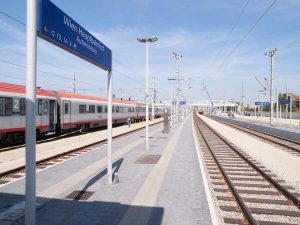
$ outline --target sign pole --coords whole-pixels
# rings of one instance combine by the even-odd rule
[[[36,57],[37,37],[36,33],[37,23],[37,0],[27,0],[27,6],[26,4],[27,12],[27,16],[26,20],[27,24],[26,29],[26,133],[25,164],[26,171],[25,169],[25,225],[34,225],[36,222],[36,211],[35,207],[36,197],[36,133]]]
[[[111,184],[112,184],[112,70],[111,70],[109,71],[108,72],[108,77],[107,96],[107,103],[108,107],[107,116],[107,148],[108,146],[107,155],[108,164],[107,168],[108,178],[108,183]]]
[[[279,114],[278,116],[279,112],[279,108],[278,103],[279,105],[278,93],[278,89],[276,86],[276,122],[278,122],[278,120]]]
[[[148,90],[149,92],[148,87],[149,83],[148,78],[148,42],[146,42],[146,150],[148,153],[149,149],[149,99]]]

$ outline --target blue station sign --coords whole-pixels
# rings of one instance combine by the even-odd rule
[[[106,70],[111,71],[112,67],[112,55],[111,50],[86,30],[56,6],[52,2],[48,0],[41,0],[40,3],[38,36],[74,54],[79,57],[84,59]]]
[[[181,100],[177,102],[180,104],[178,105],[186,105],[186,100]],[[176,105],[176,102],[178,101],[172,101],[172,104],[175,105]]]
[[[290,104],[290,98],[286,99],[281,99],[279,103],[282,104]]]
[[[269,106],[270,104],[270,102],[255,102],[255,105],[262,106]]]

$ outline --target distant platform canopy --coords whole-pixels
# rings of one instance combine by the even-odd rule
[[[216,107],[235,107],[239,105],[233,102],[226,101],[220,100],[212,100],[213,106]],[[203,101],[196,102],[192,104],[193,106],[206,107],[210,107],[212,106],[211,101],[207,100]]]

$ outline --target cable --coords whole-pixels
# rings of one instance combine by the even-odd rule
[[[256,21],[252,27],[250,29],[236,45],[231,51],[224,59],[220,66],[218,68],[217,73],[219,72],[224,65],[225,63],[238,48],[247,37],[254,29],[257,25],[268,12],[277,1],[278,0],[274,0],[268,7],[264,12]]]
[[[56,76],[62,79],[70,81],[70,79],[61,75],[54,73],[49,72],[38,69],[37,70],[37,71],[42,73],[54,76]],[[6,63],[7,64],[12,65],[17,67],[26,68],[26,66],[18,64],[11,62],[1,59],[0,58],[0,62]],[[84,81],[76,80],[77,81],[83,83],[92,84],[92,83]]]
[[[17,22],[25,26],[27,25],[23,22],[5,13],[1,11],[0,10],[0,14],[1,14],[15,21],[16,22]]]
[[[3,77],[21,80],[25,82],[26,79],[21,77],[14,76],[6,74],[4,74],[0,73],[0,76]],[[46,84],[52,86],[60,86],[62,87],[71,89],[70,87],[60,84],[45,82],[41,81],[37,81],[37,83],[41,83]]]
[[[247,0],[246,4],[245,4],[240,13],[234,24],[231,29],[227,36],[226,40],[223,44],[220,50],[217,55],[217,59],[220,56],[224,48],[228,42],[232,34],[232,33],[236,27],[240,20],[240,19],[242,16],[244,12],[250,1],[251,0]]]
[[[23,22],[1,11],[0,12],[1,14],[25,26],[26,26],[26,23]],[[53,73],[40,70],[37,69],[39,72],[47,74],[56,76],[61,78],[62,79],[69,80],[69,79],[60,75]],[[116,70],[112,70],[116,73],[117,73],[121,74],[123,77],[127,77],[127,78],[138,83],[141,83],[141,81],[138,81],[127,75],[125,75],[120,72]],[[16,64],[11,62],[10,62],[0,59],[0,61],[5,63],[19,67],[26,68],[25,66]],[[125,68],[130,69],[118,60],[114,59],[118,64],[123,65]],[[76,81],[84,83],[93,84],[85,81],[84,81],[76,80]],[[138,74],[140,73],[135,73]]]

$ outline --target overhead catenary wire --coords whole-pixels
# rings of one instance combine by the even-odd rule
[[[14,21],[24,26],[27,24],[15,18],[0,10],[0,14],[1,14]],[[137,83],[142,83],[142,82],[135,79],[123,73],[119,72],[119,71],[114,69],[113,72],[121,75]],[[56,76],[62,78],[60,79],[70,80],[70,78],[67,78],[58,74],[53,73],[45,71],[39,70],[39,69],[36,71],[43,73]],[[1,59],[0,60],[1,62],[5,63],[19,67],[25,68],[25,66],[23,65],[21,65],[11,62]],[[118,60],[114,59],[118,64],[122,65],[128,69],[132,70],[126,66]],[[84,81],[78,80],[76,79],[77,82],[92,84],[94,85],[94,83],[92,83]],[[138,74],[140,73],[135,73]]]
[[[239,41],[224,59],[220,65],[217,70],[217,74],[219,72],[232,55],[238,48],[242,43],[254,29],[263,18],[269,11],[277,1],[278,0],[274,0],[266,9],[263,13],[255,22],[248,31]]]
[[[11,20],[15,20],[14,21],[23,25],[25,26],[27,25],[23,22],[11,16],[0,10],[0,14],[1,14],[11,19]]]
[[[0,73],[0,77],[4,77],[8,78],[7,77],[11,79],[22,80],[24,83],[26,79],[24,78],[26,77],[19,77],[8,74],[6,74]],[[37,83],[48,84],[46,85],[53,86],[58,86],[66,88],[71,89],[71,87],[65,85],[54,83],[41,81],[37,81]]]
[[[237,26],[240,20],[240,19],[242,16],[250,1],[251,0],[247,0],[247,1],[244,5],[241,11],[236,20],[227,36],[225,41],[219,51],[216,57],[218,58],[220,56],[228,42],[233,32]]]

